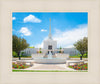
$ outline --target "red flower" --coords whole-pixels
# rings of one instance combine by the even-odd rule
[[[24,69],[24,66],[21,67]]]
[[[19,65],[22,66],[22,64]]]
[[[18,69],[18,64],[17,67]]]
[[[77,68],[80,69],[80,67]]]
[[[77,68],[75,65],[74,68]]]

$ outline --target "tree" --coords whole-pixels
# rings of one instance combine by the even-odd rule
[[[88,38],[87,37],[83,37],[85,38],[81,39],[74,44],[75,48],[80,52],[81,56],[80,55],[80,60],[82,60],[83,55],[88,52]]]
[[[59,51],[60,49],[59,53],[61,53],[62,47],[60,45]]]
[[[25,52],[21,52],[21,56],[24,56]]]
[[[19,60],[21,59],[20,56],[20,51],[23,50],[29,46],[29,45],[25,39],[23,38],[18,37],[15,35],[13,35],[13,51],[14,51],[18,54]]]
[[[29,46],[31,47],[27,47],[30,48],[36,48],[33,46]]]

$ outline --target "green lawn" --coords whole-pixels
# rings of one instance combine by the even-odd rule
[[[76,56],[69,56],[69,58],[80,58],[80,56],[74,55]],[[88,58],[86,57],[81,57],[83,58]]]
[[[33,58],[30,56],[22,56],[24,57],[20,57],[23,58]],[[20,58],[18,57],[12,57],[15,58]]]
[[[80,58],[80,56],[69,56],[69,58]],[[23,58],[31,58],[31,56],[23,56],[25,57],[20,57]],[[19,58],[17,57],[12,57],[15,58]],[[83,57],[81,58],[85,58],[87,57]]]
[[[87,71],[81,71],[83,70],[79,71],[65,71],[53,70],[17,70],[13,69],[12,72],[89,72]]]

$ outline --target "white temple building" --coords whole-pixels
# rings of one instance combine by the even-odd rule
[[[50,50],[53,55],[57,49],[57,41],[56,41],[52,39],[51,28],[51,19],[50,21],[50,25],[49,32],[48,39],[43,41],[43,49],[47,52],[45,53],[49,53]]]
[[[50,19],[50,23],[49,32],[48,39],[44,40],[43,43],[43,48],[27,48],[24,50],[20,52],[24,52],[25,55],[30,56],[33,54],[42,53],[40,54],[45,54],[45,55],[49,53],[50,50],[52,54],[53,55],[57,53],[60,53],[72,55],[76,55],[80,53],[74,48],[61,48],[63,49],[57,48],[57,41],[53,39],[52,40],[51,27],[51,21]]]

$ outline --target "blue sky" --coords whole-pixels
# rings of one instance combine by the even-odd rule
[[[13,12],[12,15],[12,26],[13,32],[12,30],[13,35],[17,35],[19,37],[25,38],[30,45],[30,46],[34,46],[40,48],[38,47],[43,47],[43,40],[47,38],[49,33],[49,27],[50,23],[49,19],[51,18],[51,26],[52,38],[55,40],[57,40],[58,47],[73,47],[73,43],[74,43],[78,40],[84,37],[85,36],[87,36],[88,17],[88,13],[86,12],[40,12],[42,13],[38,12]]]

